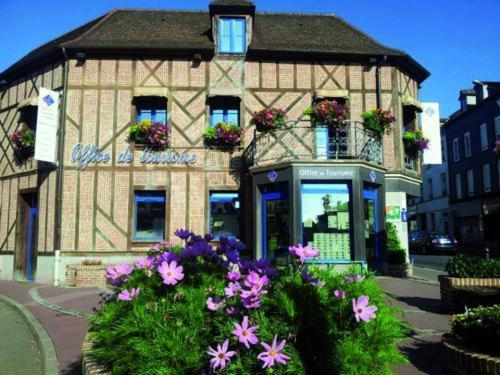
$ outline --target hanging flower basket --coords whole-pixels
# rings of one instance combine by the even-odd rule
[[[214,126],[206,128],[203,137],[205,146],[212,149],[216,149],[224,151],[230,151],[234,150],[234,148],[239,146],[241,142],[241,129],[239,126],[229,123],[219,122]]]
[[[362,113],[363,123],[365,129],[368,129],[382,136],[384,134],[390,134],[395,128],[394,124],[396,120],[395,116],[393,115],[391,111],[376,108]]]
[[[250,124],[256,126],[257,131],[262,132],[268,132],[284,126],[286,125],[286,115],[284,111],[280,109],[266,107],[260,111],[254,112],[251,119]]]
[[[161,150],[169,147],[169,142],[168,138],[169,134],[169,125],[158,122],[153,122],[149,119],[145,119],[129,128],[129,141],[138,144],[144,145],[151,148]]]
[[[35,142],[35,133],[30,129],[22,129],[13,133],[10,137],[11,140],[14,145],[16,154],[19,159],[24,160],[29,158],[33,156],[34,152]]]
[[[327,125],[334,128],[338,130],[345,125],[345,122],[350,114],[348,106],[340,103],[335,100],[328,100],[326,99],[319,102],[315,103],[304,111],[304,114],[310,117],[313,125]]]
[[[423,132],[419,130],[415,131],[406,131],[403,137],[403,141],[406,153],[413,157],[415,157],[420,153],[425,150],[429,148],[429,139],[424,137]]]

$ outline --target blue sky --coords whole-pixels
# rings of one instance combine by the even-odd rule
[[[500,0],[494,0],[410,0],[404,1],[386,0],[300,1],[256,0],[257,10],[264,11],[314,12],[336,14],[388,46],[405,50],[430,71],[432,75],[422,86],[422,101],[440,101],[442,117],[447,116],[458,108],[458,93],[460,89],[471,87],[473,79],[500,81]],[[0,0],[0,13],[2,17],[2,32],[0,36],[0,72],[5,69],[32,49],[114,8],[132,7],[147,8],[197,9],[207,9],[208,0],[145,0],[141,1],[121,0],[90,1],[74,0],[46,0],[42,1],[24,0]]]

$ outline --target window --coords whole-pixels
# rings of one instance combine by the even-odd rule
[[[461,180],[461,176],[460,174],[456,174],[455,177],[456,199],[462,199],[462,191]]]
[[[488,148],[488,144],[487,129],[486,124],[482,124],[480,127],[480,134],[481,150],[485,150]]]
[[[313,246],[311,247],[320,249],[320,258],[335,259],[351,259],[350,218],[350,200],[349,185],[340,183],[308,183],[302,185],[302,195],[301,193],[303,244]]]
[[[441,147],[442,159],[442,163],[446,163],[447,161],[446,146],[445,139],[442,138],[441,141]]]
[[[219,52],[224,53],[245,53],[246,18],[220,18],[219,23]]]
[[[238,98],[228,97],[219,97],[212,100],[210,112],[210,126],[214,126],[220,122],[225,122],[230,123],[235,125],[239,125],[239,110],[240,106]]]
[[[471,156],[471,149],[470,136],[470,132],[468,131],[464,133],[464,153],[466,158]]]
[[[484,192],[490,192],[491,190],[490,170],[490,166],[489,164],[485,164],[484,166],[483,164],[483,186]]]
[[[165,191],[136,191],[135,193],[134,240],[139,241],[161,241],[165,239]]]
[[[135,99],[135,104],[137,112],[137,122],[147,119],[153,122],[158,122],[166,124],[167,120],[167,102],[166,98],[156,97],[141,97]]]
[[[428,190],[428,199],[431,200],[433,199],[433,189],[432,178],[428,178],[427,180]]]
[[[23,108],[19,111],[20,113],[20,117],[19,119],[22,124],[29,129],[33,130],[35,133],[36,131],[38,108],[37,106],[28,106]]]
[[[495,132],[496,140],[499,141],[500,139],[500,116],[497,116],[494,121],[495,121]]]
[[[223,236],[234,238],[239,238],[240,218],[240,201],[238,193],[230,192],[210,192],[210,233],[217,239]]]
[[[440,174],[441,192],[441,196],[446,196],[447,194],[447,188],[446,173],[442,173]]]
[[[453,139],[453,161],[455,162],[459,161],[460,157],[459,154],[459,150],[458,137]]]
[[[473,170],[467,170],[467,192],[468,196],[473,196],[474,194],[474,181]]]

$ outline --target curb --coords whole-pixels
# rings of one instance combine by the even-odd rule
[[[51,338],[41,324],[30,310],[23,305],[5,296],[0,294],[0,301],[13,307],[17,310],[35,337],[36,341],[41,353],[44,375],[58,375],[58,362],[55,348]]]
[[[75,310],[68,309],[56,304],[52,303],[41,297],[38,291],[39,286],[30,288],[28,293],[34,302],[60,313],[64,315],[87,319],[92,315]]]

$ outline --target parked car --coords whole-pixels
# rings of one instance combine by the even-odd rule
[[[424,254],[428,254],[432,253],[437,254],[441,254],[452,253],[456,251],[458,243],[456,239],[452,236],[444,234],[433,233],[425,231],[416,231],[410,233],[409,239],[409,243],[410,251],[414,253],[417,252]]]

